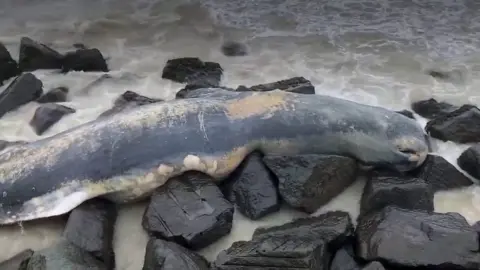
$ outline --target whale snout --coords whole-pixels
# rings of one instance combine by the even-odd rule
[[[400,162],[399,164],[395,164],[396,169],[402,171],[407,171],[412,170],[422,165],[426,159],[429,152],[429,148],[425,137],[421,139],[415,137],[405,136],[399,138],[394,141],[394,144],[399,155],[404,162]]]

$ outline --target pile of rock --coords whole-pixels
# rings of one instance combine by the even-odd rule
[[[348,212],[332,211],[316,216],[294,220],[283,225],[257,229],[250,240],[235,242],[211,263],[196,252],[214,243],[231,232],[234,210],[253,220],[258,220],[278,211],[285,204],[309,214],[326,204],[349,186],[364,172],[356,161],[348,157],[332,155],[265,156],[257,151],[247,156],[236,170],[220,184],[207,175],[191,171],[175,177],[154,192],[144,213],[141,223],[150,238],[147,244],[143,269],[215,269],[219,270],[244,269],[317,269],[321,270],[358,269],[480,269],[480,254],[479,225],[470,226],[461,215],[454,213],[433,213],[433,196],[436,191],[474,185],[472,181],[441,156],[429,155],[424,164],[416,170],[406,173],[382,170],[371,171],[366,174],[368,178],[361,200],[361,209],[356,228]],[[117,213],[116,206],[102,199],[91,199],[71,212],[61,241],[54,246],[36,251],[28,250],[0,264],[0,268],[17,269],[115,269],[115,259],[112,246],[113,231]],[[221,86],[222,69],[218,63],[204,62],[197,58],[177,58],[167,62],[162,77],[188,84],[176,98],[189,98],[195,89],[209,87],[213,91],[218,88],[234,91],[269,91],[277,89],[305,94],[315,94],[315,87],[302,76],[262,85],[232,89]],[[23,93],[16,98],[12,97],[9,111],[36,99],[38,103],[66,99],[66,89],[55,89],[42,96],[42,83],[29,72],[19,76],[6,91]],[[427,131],[438,125],[448,130],[451,125],[442,126],[445,121],[460,121],[458,130],[469,133],[461,128],[464,120],[476,115],[478,109],[471,107],[454,108],[450,106],[427,101],[436,105],[436,109],[423,110],[421,102],[411,107],[419,114],[434,117]],[[132,91],[125,91],[114,103],[114,107],[98,117],[107,117],[128,109],[164,101],[139,95]],[[458,159],[474,176],[480,175],[478,168],[480,146],[473,146]],[[23,67],[58,67],[57,55],[43,47],[39,47],[51,59],[43,64],[34,61],[24,62]],[[0,142],[0,148],[24,142]],[[53,106],[40,115],[52,115]],[[411,111],[400,112],[411,117]],[[64,114],[69,110],[62,107]]]

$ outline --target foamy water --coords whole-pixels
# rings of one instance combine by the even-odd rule
[[[468,102],[479,106],[480,72],[479,41],[480,17],[476,16],[480,10],[480,4],[473,1],[369,1],[348,1],[258,0],[254,1],[118,0],[13,0],[0,2],[0,40],[6,44],[14,58],[18,58],[18,47],[21,36],[28,36],[51,46],[61,52],[73,49],[72,44],[79,42],[100,49],[109,62],[111,79],[104,80],[86,92],[81,90],[102,76],[102,73],[71,72],[64,76],[53,71],[35,71],[35,75],[43,81],[45,90],[60,86],[70,87],[70,100],[64,104],[78,111],[66,116],[42,136],[37,136],[28,124],[37,106],[34,102],[0,118],[0,139],[30,141],[49,136],[77,125],[94,119],[102,112],[110,108],[114,99],[128,89],[153,98],[173,99],[175,94],[184,85],[161,79],[161,73],[165,63],[169,58],[191,56],[220,63],[225,70],[222,84],[231,87],[269,82],[296,76],[303,76],[312,81],[318,94],[325,94],[373,105],[378,105],[397,110],[408,109],[413,101],[432,97],[458,105]],[[124,206],[120,211],[115,234],[115,246],[117,270],[141,269],[147,238],[141,226],[141,219],[146,204]],[[0,228],[0,262],[25,248],[38,249],[52,245],[60,236],[64,223],[58,219],[26,224],[23,228]],[[280,224],[305,214],[289,209],[283,210],[254,223],[236,212],[232,233],[200,252],[210,260],[234,241],[249,239],[256,226]],[[480,219],[480,187],[436,193],[435,206],[437,212],[455,211],[465,216],[471,224]],[[358,214],[360,196],[365,180],[361,179],[319,211],[346,210],[355,218]],[[221,54],[220,47],[224,40],[244,41],[249,47],[249,56],[230,58]],[[469,146],[435,141],[435,151],[457,167],[456,158]],[[424,71],[430,68],[457,70],[463,75],[453,82],[438,81],[426,75]],[[419,122],[423,127],[427,120],[418,117]]]

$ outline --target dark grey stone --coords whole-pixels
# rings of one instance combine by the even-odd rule
[[[43,83],[32,74],[30,73],[24,73],[13,80],[7,87],[4,91],[0,93],[0,118],[4,116],[8,112],[15,110],[24,105],[30,102],[35,100],[41,96],[43,92]]]
[[[37,135],[41,135],[45,132],[62,118],[66,115],[71,114],[76,112],[76,110],[72,108],[54,103],[47,103],[42,105],[37,108],[34,115],[29,124],[34,130]]]

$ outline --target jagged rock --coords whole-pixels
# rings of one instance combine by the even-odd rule
[[[281,196],[286,202],[292,206],[303,210],[310,213],[315,211],[320,207],[324,205],[343,191],[355,181],[358,167],[355,160],[348,157],[332,155],[300,155],[298,156],[265,156],[263,159],[268,168],[276,175],[279,181],[278,189]]]
[[[425,130],[429,133],[431,137],[439,139],[443,141],[450,141],[458,143],[469,143],[480,142],[480,110],[476,107],[472,105],[463,105],[458,109],[443,116],[440,116],[430,121],[426,125]]]
[[[36,102],[41,103],[50,103],[61,102],[65,102],[69,99],[68,98],[69,89],[66,87],[60,86],[62,87],[57,87],[52,89],[41,96],[36,100]]]
[[[53,103],[47,103],[38,107],[35,111],[34,115],[29,123],[29,124],[34,130],[37,135],[41,135],[62,118],[66,115],[71,114],[76,112],[76,110],[72,108],[66,106]]]
[[[246,87],[242,85],[239,86],[236,91],[257,91],[262,92],[271,91],[277,89],[283,90],[284,91],[297,93],[304,94],[315,94],[315,88],[310,81],[302,77],[294,77],[284,80],[282,80],[271,83],[255,85],[250,87]]]
[[[11,56],[9,52],[2,42],[0,42],[0,86],[3,85],[4,81],[16,76],[20,75],[20,71],[16,62]]]
[[[92,49],[79,49],[75,51],[66,53],[63,59],[62,72],[66,73],[70,71],[98,72],[109,72],[108,66],[101,52],[98,49],[94,48]]]
[[[221,252],[214,263],[212,269],[224,270],[231,269],[267,269],[271,270],[276,269],[328,269],[331,254],[335,252],[353,235],[353,225],[348,213],[340,211],[333,211],[318,216],[298,219],[280,226],[276,226],[267,228],[258,228],[254,233],[251,241],[242,241],[234,242],[231,247],[226,250]]]
[[[393,205],[407,209],[433,211],[434,209],[434,204],[433,200],[434,196],[425,180],[418,178],[405,176],[392,171],[393,172],[388,172],[374,173],[365,185],[361,201],[360,213],[365,214],[373,211],[377,211],[388,205]]]
[[[53,246],[35,252],[28,263],[27,270],[47,270],[70,269],[106,270],[102,262],[98,260],[88,252],[66,241],[62,240]]]
[[[431,119],[444,116],[458,109],[458,107],[448,103],[444,102],[439,102],[431,97],[430,99],[418,101],[411,104],[412,110],[424,118]]]
[[[402,110],[400,111],[396,111],[396,112],[405,116],[412,119],[415,119],[413,112],[412,112],[408,110]]]
[[[19,144],[24,144],[28,142],[24,141],[10,141],[0,140],[0,151],[1,151],[6,148],[11,146]]]
[[[43,91],[43,83],[32,74],[30,73],[24,73],[13,80],[7,87],[4,91],[0,93],[0,118],[9,112],[17,109],[23,105],[35,100],[42,95]]]
[[[21,37],[20,48],[19,61],[18,66],[21,71],[33,71],[41,69],[62,69],[62,64],[63,56],[58,52],[41,43],[35,41],[27,37]]]
[[[418,168],[408,173],[409,176],[420,178],[424,180],[429,186],[431,191],[435,192],[443,190],[447,190],[469,186],[473,184],[471,180],[441,156],[433,155],[429,154],[426,159],[424,163]]]
[[[477,143],[465,150],[457,159],[457,163],[460,168],[472,176],[478,179],[480,179],[480,143]]]
[[[210,270],[209,262],[205,258],[198,254],[189,250],[188,249],[173,242],[166,241],[161,239],[150,238],[147,244],[145,255],[144,264],[142,270],[161,270],[165,269],[192,270]]]
[[[209,176],[196,171],[190,171],[172,179],[155,191],[147,208],[143,216],[142,225],[147,232],[158,237],[173,241],[188,248],[195,250],[200,249],[209,245],[231,232],[234,208],[224,197],[220,190]]]
[[[221,49],[222,53],[226,56],[244,56],[248,54],[248,50],[246,45],[242,43],[238,42],[230,41],[228,41],[223,43]]]
[[[391,206],[387,206],[381,210],[360,217],[357,226],[357,254],[363,259],[369,261],[380,260],[392,265],[404,267],[428,267],[434,269],[479,269],[480,265],[479,239],[478,235],[468,223],[464,217],[457,213],[435,213],[417,210],[409,210]]]
[[[382,264],[382,263],[375,261],[373,262],[368,263],[365,267],[362,268],[362,270],[385,270],[385,268]]]
[[[107,269],[114,269],[115,265],[115,258],[113,248],[113,239],[115,222],[117,217],[117,211],[116,206],[112,203],[103,199],[96,198],[88,201],[75,208],[70,214],[65,228],[63,234],[64,238],[73,244],[89,252],[103,262]]]
[[[171,80],[176,82],[183,83],[202,85],[210,87],[214,87],[219,86],[223,73],[223,69],[218,63],[212,62],[204,62],[196,57],[185,57],[181,58],[177,58],[168,60],[162,72],[162,78]]]
[[[155,99],[140,95],[132,91],[127,91],[120,95],[114,102],[114,106],[110,109],[104,112],[98,116],[98,118],[112,115],[128,109],[145,105],[165,101],[161,99]]]
[[[338,250],[335,254],[329,268],[331,270],[359,270],[362,268],[358,262],[354,260],[355,253],[353,247],[350,245],[346,245]]]
[[[279,210],[281,203],[276,184],[278,180],[274,176],[263,163],[262,156],[259,152],[254,152],[245,158],[238,168],[233,172],[229,178],[222,183],[222,189],[229,200],[236,205],[241,213],[252,220],[257,220]]]
[[[26,249],[19,253],[0,263],[0,270],[21,270],[26,269],[27,266],[30,259],[33,255],[34,251],[30,249]]]

